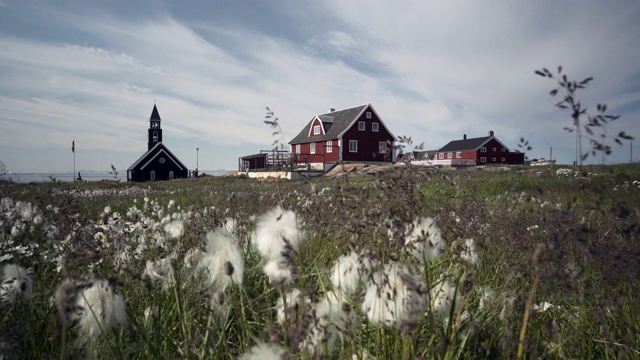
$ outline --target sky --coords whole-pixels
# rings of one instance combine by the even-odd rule
[[[230,1],[28,1],[0,0],[0,159],[11,172],[61,172],[74,170],[71,143],[75,136],[75,169],[110,171],[111,164],[123,172],[147,150],[149,119],[155,103],[162,119],[163,141],[189,169],[237,169],[239,157],[270,149],[276,139],[288,143],[314,115],[370,103],[395,136],[410,136],[415,144],[424,143],[424,149],[438,149],[453,140],[485,136],[491,130],[508,148],[517,149],[521,136],[530,142],[529,158],[553,156],[560,163],[571,164],[576,157],[576,136],[562,129],[573,125],[570,113],[553,106],[559,99],[548,94],[558,83],[533,73],[544,66],[554,71],[561,65],[569,78],[577,81],[593,76],[595,80],[575,94],[589,113],[595,113],[598,102],[608,104],[609,113],[622,116],[605,128],[608,135],[624,132],[640,137],[640,1],[551,0],[531,1],[363,1],[359,0],[311,1]],[[609,139],[614,153],[603,160],[610,164],[639,160],[640,154],[628,141],[621,147]],[[275,114],[282,129],[280,138],[264,122],[267,105]],[[601,163],[601,157],[587,161]],[[586,137],[583,148],[590,147]]]

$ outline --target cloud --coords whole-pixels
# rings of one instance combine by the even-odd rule
[[[266,105],[276,112],[288,140],[314,115],[332,108],[344,108],[371,102],[395,135],[409,135],[429,148],[437,148],[465,134],[473,138],[492,130],[509,146],[514,147],[521,135],[531,140],[535,152],[552,142],[560,161],[571,162],[573,137],[561,129],[571,122],[569,115],[552,107],[556,100],[546,95],[556,84],[532,74],[538,67],[562,65],[576,80],[595,75],[595,81],[579,95],[584,104],[594,108],[597,102],[607,102],[613,113],[624,111],[622,118],[608,130],[612,133],[623,129],[633,133],[640,103],[637,39],[640,35],[640,7],[633,2],[617,5],[589,1],[579,6],[548,1],[489,4],[473,2],[439,3],[398,3],[375,2],[363,7],[361,2],[343,0],[309,4],[272,4],[268,7],[231,4],[215,15],[202,5],[176,10],[168,4],[125,16],[124,9],[77,8],[54,7],[47,10],[47,35],[19,30],[27,27],[0,25],[0,128],[0,150],[66,147],[71,134],[83,140],[86,150],[113,154],[118,168],[127,168],[146,148],[147,121],[155,101],[163,118],[164,141],[180,158],[201,147],[201,168],[236,167],[237,157],[271,147],[271,129],[262,123]],[[8,159],[2,159],[12,171],[33,170],[19,151],[11,151]],[[17,17],[29,13],[28,6],[11,13]]]

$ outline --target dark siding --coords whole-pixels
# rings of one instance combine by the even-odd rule
[[[388,141],[393,142],[394,138],[385,128],[380,120],[376,116],[375,112],[371,111],[371,119],[366,119],[366,113],[371,109],[367,109],[353,124],[343,135],[341,148],[343,161],[385,162],[391,162],[394,160],[390,157],[385,159],[385,154],[379,152],[379,143]],[[357,153],[353,153],[349,152],[349,140],[358,140],[358,146]],[[365,130],[360,132],[358,125],[361,120],[365,123]],[[372,131],[372,123],[378,123],[378,132]],[[392,145],[386,145],[390,148]]]

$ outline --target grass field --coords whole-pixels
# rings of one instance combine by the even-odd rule
[[[9,359],[94,358],[162,359],[187,358],[223,359],[322,358],[351,359],[424,359],[534,358],[601,359],[640,358],[640,241],[640,165],[634,164],[573,169],[516,167],[507,172],[392,169],[372,175],[292,181],[259,182],[241,177],[217,177],[139,184],[102,182],[22,184],[0,181],[0,263],[3,277],[0,316],[0,357]]]

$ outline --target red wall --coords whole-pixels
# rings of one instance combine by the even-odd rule
[[[392,162],[394,160],[392,157],[385,159],[385,154],[379,153],[379,142],[384,141],[389,141],[393,144],[394,138],[384,127],[374,112],[367,108],[356,122],[344,133],[342,141],[342,161]],[[353,153],[349,152],[349,140],[358,140],[358,153]],[[365,131],[358,130],[358,121],[365,121]],[[379,123],[379,132],[372,132],[372,123]],[[371,111],[371,118],[367,120],[366,115],[366,111]],[[390,148],[392,145],[386,145]]]

